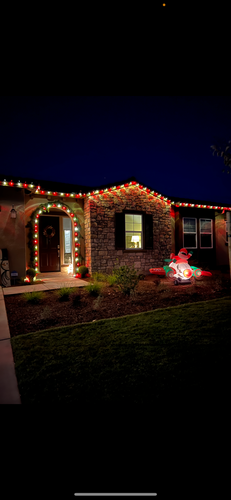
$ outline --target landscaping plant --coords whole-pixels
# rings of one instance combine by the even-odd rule
[[[104,274],[100,272],[97,272],[93,273],[92,277],[94,281],[101,282],[103,282],[107,281],[107,276]]]
[[[88,275],[88,268],[85,266],[80,266],[78,270],[78,273],[81,274],[81,278],[84,278],[87,273]]]
[[[60,301],[68,301],[70,297],[70,294],[73,293],[73,289],[69,287],[70,288],[63,287],[58,290],[57,289],[57,294],[59,298]]]
[[[110,287],[111,286],[112,286],[116,284],[117,280],[117,279],[116,275],[115,275],[111,274],[113,275],[108,275],[107,277],[107,281]]]
[[[28,302],[32,304],[38,304],[42,298],[42,292],[37,291],[39,292],[33,291],[35,292],[27,292],[23,294],[24,299]]]
[[[36,269],[30,268],[28,270],[27,268],[26,275],[27,276],[28,276],[30,280],[30,282],[33,282],[33,278],[36,276],[37,272],[34,270]]]
[[[93,296],[99,296],[102,288],[102,284],[96,282],[94,283],[89,283],[85,288],[86,292]]]
[[[126,265],[113,270],[113,274],[116,278],[116,283],[124,294],[130,296],[132,290],[134,292],[140,278],[135,269],[134,266],[130,267]]]

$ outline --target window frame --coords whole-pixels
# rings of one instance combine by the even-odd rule
[[[115,250],[122,250],[124,254],[128,252],[143,253],[149,251],[153,251],[154,245],[153,222],[153,214],[149,212],[143,210],[129,209],[124,209],[120,212],[115,212]],[[143,244],[143,248],[133,248],[125,249],[125,214],[142,215],[142,224]]]
[[[204,217],[199,219],[199,226],[200,242],[200,248],[203,249],[213,249],[213,219],[208,218]],[[202,246],[201,243],[201,234],[210,234],[211,236],[211,246],[207,247]],[[203,220],[210,220],[211,222],[211,232],[201,232],[201,221]]]
[[[70,229],[68,229],[64,228],[64,220],[68,220],[70,218],[62,217],[62,226],[63,244],[63,265],[67,266],[71,264],[73,265],[73,260],[72,243],[72,225],[70,220]],[[71,262],[65,262],[65,231],[69,231],[70,233],[70,247],[71,251],[69,254],[71,257]]]
[[[197,236],[197,218],[193,217],[182,217],[183,225],[182,223],[183,240],[183,247],[189,249],[197,249],[198,247]],[[194,219],[196,221],[195,223],[195,227],[196,231],[194,232],[192,232],[184,231],[184,220],[186,219]],[[184,235],[187,234],[195,234],[196,236],[196,246],[194,247],[190,246],[186,246],[184,242]]]
[[[143,213],[139,213],[135,211],[134,212],[130,211],[125,211],[124,214],[125,232],[125,251],[130,251],[134,252],[135,251],[144,250],[144,220]],[[141,224],[142,230],[140,231],[126,231],[126,215],[137,215],[141,216]],[[137,236],[141,234],[141,247],[127,248],[126,245],[126,237],[127,233],[132,233],[134,236],[137,232]]]

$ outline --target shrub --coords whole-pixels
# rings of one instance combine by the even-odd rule
[[[70,297],[70,294],[73,293],[73,290],[70,288],[63,287],[58,290],[57,289],[57,294],[59,298],[60,301],[68,301]]]
[[[89,283],[85,288],[86,292],[90,294],[90,295],[97,296],[100,294],[102,288],[102,284],[101,284],[97,282],[93,283]]]
[[[95,272],[95,274],[94,272],[92,276],[94,280],[94,281],[101,282],[105,282],[107,279],[106,275],[100,272]]]
[[[116,284],[117,280],[117,279],[116,275],[115,275],[111,274],[113,275],[108,275],[107,277],[107,281],[109,284],[109,286],[112,286]]]
[[[29,303],[34,304],[35,304],[39,303],[42,298],[42,292],[27,292],[23,294],[24,299]]]
[[[132,268],[126,265],[121,267],[113,270],[113,275],[116,276],[116,283],[124,294],[130,296],[132,290],[134,292],[135,289],[139,281],[139,278],[133,264]]]
[[[33,282],[33,278],[36,276],[36,272],[35,269],[31,268],[29,268],[28,270],[27,268],[26,275],[27,276],[28,276],[31,282],[32,280]]]
[[[87,273],[88,275],[88,268],[85,266],[80,266],[78,270],[78,273],[82,275],[81,276],[83,279]]]

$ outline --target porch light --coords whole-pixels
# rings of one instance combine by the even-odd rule
[[[17,213],[15,209],[14,210],[14,205],[12,205],[12,208],[10,212],[11,215],[10,216],[11,218],[16,219],[17,215]]]
[[[18,185],[19,186],[21,186],[21,182],[19,180]]]
[[[4,178],[3,185],[6,185],[7,184],[5,179]]]

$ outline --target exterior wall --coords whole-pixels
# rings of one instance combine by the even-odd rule
[[[216,262],[218,266],[229,266],[228,249],[228,244],[226,241],[226,222],[225,215],[217,212],[215,212],[215,223],[216,245]]]
[[[171,239],[171,225],[170,206],[161,200],[142,192],[136,187],[134,187],[90,197],[84,200],[85,222],[86,258],[85,262],[91,273],[98,271],[110,273],[115,265],[134,265],[136,269],[145,274],[149,273],[149,269],[155,266],[164,266],[164,258],[169,258],[172,244]],[[116,250],[115,245],[115,213],[124,211],[122,210],[136,210],[143,211],[153,216],[153,250]]]
[[[193,254],[189,262],[192,265],[201,265],[216,266],[216,244],[215,221],[215,215],[214,210],[210,209],[206,209],[182,207],[175,207],[175,253],[177,254],[182,247],[184,247],[183,234],[183,217],[191,217],[197,219],[197,248],[192,250]],[[207,218],[213,220],[213,248],[209,249],[200,248],[199,218]]]
[[[19,188],[8,188],[0,186],[0,204],[1,208],[0,215],[0,248],[6,248],[8,251],[8,255],[10,272],[14,271],[18,271],[18,277],[22,277],[25,276],[25,254],[26,250],[25,239],[25,213],[24,208],[25,204],[24,197],[24,190]],[[14,204],[14,208],[18,214],[15,220],[10,217],[10,212],[12,208],[12,204]]]

